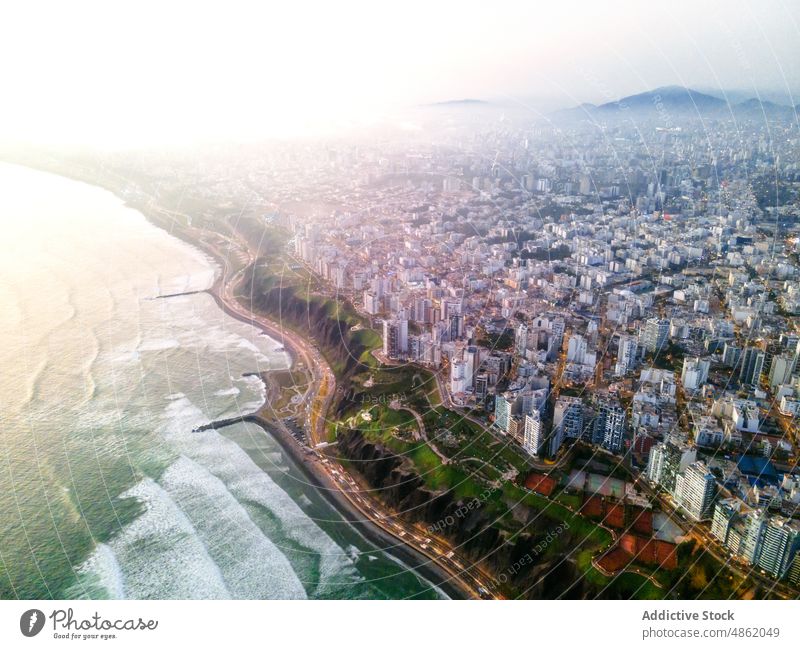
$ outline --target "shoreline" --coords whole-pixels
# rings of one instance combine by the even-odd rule
[[[345,496],[310,448],[301,446],[288,432],[261,415],[262,406],[259,410],[242,416],[240,420],[256,424],[268,435],[272,436],[333,509],[362,535],[366,541],[401,563],[452,599],[474,599],[468,588],[461,586],[458,579],[436,563],[433,559],[371,521]],[[150,224],[207,256],[219,267],[219,272],[210,286],[202,291],[210,295],[220,310],[230,317],[253,327],[282,345],[289,359],[289,370],[304,356],[292,339],[294,332],[287,336],[284,330],[264,316],[258,317],[242,305],[246,315],[231,307],[223,297],[228,271],[228,264],[212,247],[169,221],[169,216],[157,207],[130,200],[111,187],[65,173],[22,163],[20,166],[84,183],[111,193],[126,207],[140,213]]]
[[[254,423],[275,439],[313,486],[317,488],[321,495],[346,522],[354,527],[365,539],[379,550],[397,559],[452,599],[472,599],[468,591],[459,587],[450,574],[427,556],[365,518],[358,508],[337,487],[312,450],[307,447],[301,447],[294,438],[279,426],[260,414],[263,406],[259,410],[236,418],[240,421]],[[230,307],[219,293],[223,285],[225,263],[214,254],[186,237],[179,237],[186,243],[210,255],[224,271],[206,292],[212,297],[219,308],[227,315],[252,326],[282,344],[291,361],[289,369],[301,356],[293,341],[289,340],[275,324],[265,322],[267,318],[246,317]],[[161,227],[152,221],[142,212],[154,226]],[[176,237],[176,233],[167,232]]]
[[[314,486],[322,491],[322,496],[345,521],[352,526],[371,544],[418,574],[452,599],[477,599],[476,595],[459,578],[437,563],[434,558],[422,552],[366,517],[335,483],[332,477],[322,465],[321,456],[308,447],[303,447],[276,423],[261,415],[264,405],[259,410],[234,419],[255,423],[267,434],[272,436]],[[104,184],[98,179],[90,179],[61,168],[52,169],[25,162],[2,160],[9,164],[25,167],[37,172],[50,174],[109,192],[125,207],[138,212],[153,226],[207,256],[221,270],[209,287],[198,292],[207,292],[225,314],[253,327],[282,345],[290,361],[288,370],[301,358],[309,358],[309,351],[313,356],[313,349],[301,351],[292,337],[298,334],[287,332],[264,316],[258,316],[231,297],[244,312],[240,312],[227,303],[224,296],[229,268],[226,260],[208,243],[198,239],[170,219],[171,212],[150,203],[125,197],[113,183]],[[311,346],[302,336],[297,336],[302,344]],[[377,503],[390,514],[394,512]]]
[[[429,582],[434,590],[438,589],[443,592],[451,599],[468,599],[462,591],[454,585],[449,575],[443,575],[435,563],[409,546],[401,542],[378,526],[364,519],[362,515],[330,480],[328,474],[321,468],[312,451],[305,452],[298,445],[297,441],[284,431],[257,415],[252,415],[246,420],[257,425],[278,442],[279,446],[290,456],[293,462],[331,507],[369,543],[381,552],[391,556]]]

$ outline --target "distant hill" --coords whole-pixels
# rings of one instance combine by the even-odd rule
[[[732,103],[720,98],[688,88],[680,86],[665,86],[649,91],[624,97],[618,100],[598,105],[584,104],[574,108],[560,110],[551,114],[551,118],[560,121],[579,121],[583,120],[605,122],[628,118],[644,119],[651,118],[663,122],[665,126],[672,125],[677,126],[676,120],[707,118],[761,119],[792,119],[795,114],[795,108],[768,101],[760,101],[754,98],[737,103]]]
[[[730,88],[723,89],[708,87],[694,87],[694,89],[718,98],[726,100],[733,104],[737,104],[742,103],[753,98],[757,98],[765,102],[791,107],[795,102],[794,97],[796,93],[799,98],[800,94],[785,90],[767,90],[763,89],[758,91],[752,89]]]
[[[738,117],[746,117],[756,119],[761,118],[765,115],[769,118],[778,118],[793,119],[797,111],[797,107],[788,106],[769,101],[752,98],[734,105],[734,114]]]

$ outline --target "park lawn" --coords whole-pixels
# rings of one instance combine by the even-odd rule
[[[575,494],[570,494],[560,490],[554,499],[561,504],[576,510],[581,506],[582,501],[581,497]]]
[[[592,564],[592,560],[595,554],[592,550],[585,549],[577,553],[576,558],[576,564],[579,570],[589,582],[597,586],[603,587],[609,583],[610,579],[597,570]]]
[[[436,453],[424,442],[409,442],[399,439],[393,434],[393,430],[400,427],[416,427],[416,421],[412,414],[406,411],[395,411],[385,406],[377,404],[368,409],[373,418],[369,421],[358,418],[356,426],[368,440],[382,444],[396,454],[405,457],[412,463],[427,487],[435,491],[449,491],[458,499],[476,498],[487,490],[485,480],[481,480],[475,473],[471,474],[454,464],[444,465]]]
[[[572,530],[593,547],[602,548],[609,546],[612,540],[611,534],[605,529],[585,518],[568,510],[564,506],[533,492],[530,492],[508,482],[503,489],[505,497],[512,502],[518,502],[540,511],[546,516],[557,522],[566,522]]]
[[[439,388],[438,384],[435,379],[431,376],[430,387],[426,392],[426,395],[429,407],[438,407],[442,405],[442,397]]]
[[[609,583],[605,592],[612,593],[617,598],[654,600],[663,599],[665,595],[664,590],[658,587],[645,577],[636,573],[628,571],[625,571],[620,574],[611,578],[606,578]]]

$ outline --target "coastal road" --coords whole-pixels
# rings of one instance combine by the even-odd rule
[[[212,291],[230,312],[242,320],[255,325],[274,339],[280,341],[293,356],[295,361],[301,358],[310,377],[304,401],[308,404],[308,421],[307,432],[309,445],[313,447],[325,440],[325,417],[336,388],[336,379],[320,352],[306,343],[300,336],[262,316],[257,314],[241,302],[236,296],[236,292],[242,281],[245,271],[255,263],[256,256],[246,243],[224,240],[227,250],[220,250],[216,242],[223,237],[215,232],[201,231],[207,235],[201,238],[213,249],[214,255],[222,264],[222,272]],[[233,273],[229,258],[233,250],[241,267]]]
[[[504,599],[496,586],[496,580],[492,577],[477,564],[457,555],[454,547],[421,525],[409,523],[393,513],[387,515],[382,504],[372,496],[373,489],[362,485],[348,472],[332,459],[320,456],[320,460],[328,469],[327,474],[334,480],[341,492],[368,520],[382,528],[403,543],[410,545],[418,552],[445,569],[452,579],[458,583],[463,591],[469,593],[475,598]]]
[[[364,516],[364,521],[374,524],[402,543],[411,547],[443,570],[462,592],[474,598],[503,599],[496,585],[495,580],[476,563],[457,555],[456,550],[445,541],[424,528],[407,522],[398,516],[386,513],[385,506],[372,495],[373,490],[362,488],[350,474],[337,462],[315,449],[314,454],[324,473],[345,499]],[[202,239],[222,266],[222,272],[211,292],[231,315],[260,329],[272,337],[283,342],[284,346],[295,354],[295,359],[302,358],[312,377],[311,386],[320,386],[311,399],[308,432],[310,445],[312,449],[325,439],[325,415],[329,410],[336,388],[335,377],[320,352],[307,343],[302,337],[251,311],[237,299],[236,292],[246,269],[255,262],[255,254],[245,245],[228,243],[226,251],[220,250],[216,242],[222,237],[219,233],[207,233]],[[233,249],[244,253],[244,258],[237,254],[242,267],[233,272],[228,257]],[[282,428],[286,428],[284,422],[277,422]]]

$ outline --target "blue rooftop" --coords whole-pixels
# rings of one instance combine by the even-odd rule
[[[754,456],[742,455],[738,461],[737,465],[739,470],[749,478],[753,478],[760,482],[770,484],[777,484],[779,481],[779,476],[775,468],[768,458],[760,456]],[[752,485],[754,480],[750,480]]]

